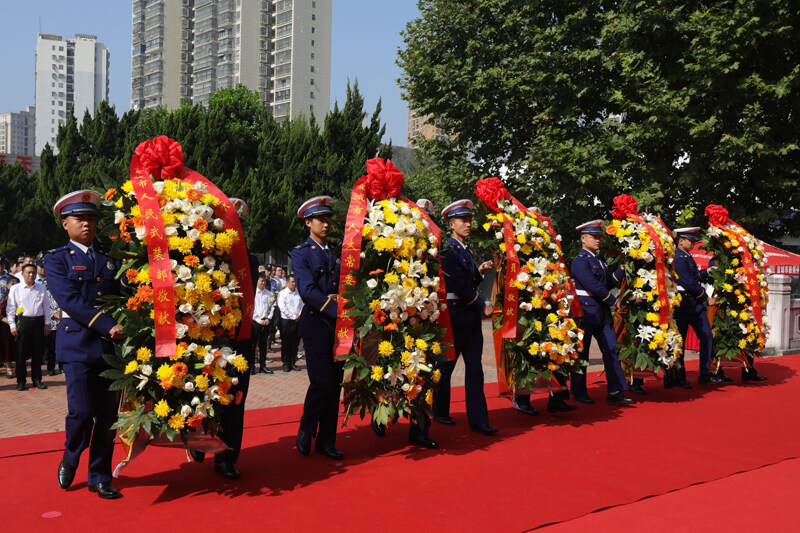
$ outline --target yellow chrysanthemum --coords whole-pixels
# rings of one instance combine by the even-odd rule
[[[414,339],[408,335],[405,335],[404,340],[406,350],[407,349],[411,349],[414,345]]]
[[[178,430],[183,429],[185,424],[185,420],[183,416],[179,414],[176,414],[169,418],[168,425],[173,429]]]
[[[433,342],[431,347],[431,351],[435,354],[437,355],[441,353],[441,346],[439,342]]]
[[[423,351],[427,350],[428,346],[427,342],[421,339],[417,339],[415,343],[418,349]]]
[[[384,372],[383,373],[383,368],[380,366],[372,366],[371,380],[378,381],[382,380]]]
[[[386,282],[391,284],[396,283],[399,281],[399,277],[397,273],[393,272],[389,272],[383,277]]]
[[[432,405],[433,399],[433,394],[432,390],[429,389],[426,393],[425,398],[425,400],[428,405]]]
[[[213,272],[212,277],[217,286],[222,286],[226,284],[226,277],[225,273],[219,270],[217,270]]]
[[[154,407],[154,411],[156,415],[163,418],[167,416],[172,410],[166,400],[162,399]]]
[[[241,356],[236,356],[238,357],[233,358],[232,363],[240,373],[245,373],[248,369],[248,364],[245,358]]]
[[[381,341],[378,347],[379,354],[385,357],[390,355],[393,353],[394,349],[390,341]]]
[[[200,234],[200,242],[202,247],[206,249],[210,249],[214,247],[215,238],[213,234],[209,232],[205,232]]]
[[[132,181],[128,180],[122,185],[121,189],[127,194],[132,193],[133,189]]]
[[[205,391],[209,386],[209,379],[204,375],[200,374],[195,377],[195,386],[197,390],[201,391]]]
[[[162,365],[158,369],[156,374],[158,379],[161,381],[173,377],[173,371],[171,365],[166,363],[162,363]]]
[[[434,383],[438,383],[441,377],[441,373],[439,369],[435,369],[432,375],[432,379]]]
[[[145,347],[140,347],[136,353],[136,357],[138,361],[144,362],[148,362],[151,358],[153,354],[149,348]]]
[[[124,374],[130,374],[138,370],[139,366],[138,362],[134,360],[135,361],[130,361],[126,366],[124,372]]]

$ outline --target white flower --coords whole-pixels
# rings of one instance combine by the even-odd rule
[[[219,288],[220,293],[222,297],[227,299],[231,296],[231,292],[229,288],[226,286],[224,286]]]
[[[137,239],[141,241],[145,239],[147,235],[147,231],[145,227],[144,226],[140,226],[135,228],[135,234]]]
[[[366,283],[368,288],[371,290],[374,290],[377,286],[378,282],[374,279],[368,279]]]
[[[196,405],[200,404],[201,401],[199,397],[195,396],[191,401],[191,405]]]
[[[199,239],[201,234],[199,230],[195,228],[193,228],[187,231],[187,237],[191,239],[193,242],[198,240]]]
[[[232,377],[231,379],[231,383],[233,386],[238,385],[239,381],[239,378],[237,377]]]
[[[213,363],[215,358],[213,354],[208,352],[207,352],[204,357],[204,365],[209,365]]]
[[[150,376],[152,373],[152,366],[150,365],[144,364],[140,369],[141,373],[146,376]]]
[[[203,262],[204,266],[209,269],[212,268],[216,265],[216,261],[213,256],[208,256],[204,257]]]
[[[210,318],[206,315],[201,315],[200,317],[196,319],[197,322],[200,327],[205,327],[209,326],[210,322]]]
[[[192,410],[190,406],[188,405],[183,405],[180,411],[180,414],[184,417],[188,417],[192,414]],[[186,390],[191,392],[191,390],[184,387],[185,389]],[[191,384],[191,382],[188,383]],[[192,389],[193,391],[193,386]]]
[[[162,193],[165,187],[165,183],[162,181],[156,181],[153,183],[153,187],[155,191],[155,192],[159,194]]]
[[[180,339],[184,337],[188,331],[188,326],[182,323],[177,323],[176,326],[176,338]]]
[[[179,311],[183,313],[190,313],[193,311],[193,307],[191,303],[187,302],[179,306]]]
[[[182,265],[177,268],[177,275],[180,280],[185,281],[191,279],[192,275],[192,271],[188,266]]]
[[[230,274],[231,271],[228,263],[222,262],[220,265],[219,269],[226,274]]]
[[[223,228],[224,224],[223,220],[219,218],[215,218],[212,224],[214,229],[219,230]]]
[[[116,210],[115,213],[114,224],[119,224],[122,219],[125,218],[125,214],[120,210]]]

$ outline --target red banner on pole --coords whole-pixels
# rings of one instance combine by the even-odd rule
[[[658,293],[659,311],[659,325],[669,325],[669,315],[670,307],[666,281],[666,268],[663,244],[656,229],[651,225],[645,222],[643,218],[637,214],[629,214],[629,218],[644,226],[649,235],[654,246],[655,254],[656,280]]]
[[[763,322],[763,311],[761,305],[761,294],[760,287],[757,275],[758,273],[748,246],[744,239],[745,235],[747,231],[729,218],[727,223],[737,229],[727,229],[738,236],[740,243],[740,247],[743,251],[740,254],[747,279],[747,285],[750,295],[751,303],[755,320],[760,326]]]
[[[504,241],[506,248],[506,287],[504,293],[503,338],[509,338],[516,339],[516,335],[518,300],[518,289],[515,283],[520,270],[519,258],[515,250],[515,235],[513,225],[513,221],[508,215],[503,214],[504,219],[503,224],[503,231]]]

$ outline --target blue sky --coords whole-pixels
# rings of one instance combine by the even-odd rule
[[[0,22],[0,46],[4,78],[0,83],[0,112],[17,111],[34,104],[34,60],[37,31],[44,32],[72,36],[76,33],[94,34],[108,47],[111,55],[110,72],[110,100],[120,114],[130,108],[131,1],[126,0],[3,0],[3,18]],[[401,98],[397,81],[401,70],[396,66],[397,50],[403,43],[399,33],[418,13],[415,0],[333,0],[331,102],[344,102],[347,80],[358,80],[360,89],[366,100],[366,110],[371,113],[380,97],[383,109],[381,116],[387,127],[386,142],[390,137],[394,145],[407,145],[407,105]]]

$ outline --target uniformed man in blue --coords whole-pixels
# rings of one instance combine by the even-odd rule
[[[103,358],[103,353],[114,353],[110,340],[122,340],[121,327],[109,314],[98,311],[98,298],[107,294],[119,294],[121,284],[116,278],[120,262],[105,255],[94,243],[97,226],[97,211],[101,197],[93,191],[84,190],[65,195],[55,204],[54,209],[71,240],[66,246],[49,251],[44,257],[49,290],[62,310],[62,319],[59,324],[56,339],[57,359],[63,366],[66,383],[68,410],[65,426],[66,434],[65,450],[57,472],[58,485],[65,490],[72,484],[82,451],[89,447],[88,489],[105,499],[119,498],[120,494],[112,485],[112,456],[116,431],[110,428],[117,418],[118,392],[109,390],[112,381],[99,376],[108,367]]]
[[[490,260],[477,265],[465,242],[471,232],[473,202],[469,200],[457,200],[443,209],[442,217],[448,221],[451,231],[451,239],[441,253],[442,266],[453,335],[456,360],[436,363],[442,375],[433,399],[433,412],[436,422],[447,425],[454,425],[455,421],[449,414],[450,406],[451,378],[458,356],[463,356],[465,368],[465,386],[467,417],[470,428],[474,431],[486,435],[495,435],[498,429],[488,424],[488,411],[483,388],[484,378],[481,359],[483,346],[482,318],[491,316],[492,310],[479,296],[477,289],[484,278],[483,272],[493,267]]]
[[[235,464],[238,459],[242,445],[245,408],[251,375],[249,371],[240,374],[235,390],[243,393],[242,401],[238,403],[232,403],[222,408],[221,422],[222,440],[230,449],[215,454],[214,468],[216,472],[228,479],[235,480],[240,478],[240,473]],[[245,357],[249,368],[253,368],[255,364],[255,347],[254,343],[255,331],[251,329],[251,334],[249,338],[236,341],[235,350]],[[248,251],[248,260],[252,286],[255,294],[258,278],[258,258]],[[229,198],[243,223],[248,208],[246,202],[238,198]],[[204,461],[205,453],[192,450],[190,454],[195,461],[199,463]],[[245,316],[243,320],[249,320]]]
[[[621,392],[629,389],[619,359],[619,350],[616,344],[617,338],[613,326],[612,310],[618,301],[609,290],[618,285],[623,278],[622,266],[614,272],[610,272],[604,260],[598,256],[604,224],[603,220],[595,220],[575,227],[581,234],[582,251],[575,257],[571,265],[571,275],[575,282],[577,295],[584,315],[577,319],[578,326],[584,331],[583,349],[579,356],[581,360],[588,361],[592,337],[596,338],[602,353],[608,392],[607,402],[628,404],[634,402]],[[571,392],[577,401],[590,404],[595,402],[588,396],[586,384],[586,373],[576,373],[572,372],[570,382]]]
[[[338,296],[338,287],[340,264],[326,239],[331,227],[330,217],[333,213],[332,198],[328,196],[318,196],[307,201],[298,209],[298,216],[303,219],[310,232],[308,240],[293,249],[291,256],[298,291],[304,304],[299,322],[299,334],[304,343],[309,382],[296,443],[298,451],[307,456],[310,452],[312,438],[316,438],[315,447],[316,452],[334,460],[343,460],[343,454],[335,448],[341,387],[344,363],[335,361],[333,354]]]
[[[723,382],[722,378],[711,373],[710,364],[713,347],[713,337],[707,313],[707,305],[715,305],[714,299],[709,297],[701,283],[707,280],[709,276],[707,269],[700,270],[690,252],[699,239],[698,234],[700,227],[686,227],[675,230],[678,242],[673,265],[676,283],[682,298],[679,307],[675,309],[674,316],[679,331],[685,341],[689,325],[695,331],[700,343],[700,375],[698,384],[717,384]],[[687,379],[684,363],[684,353],[682,350],[678,364],[665,374],[664,385],[666,389],[676,385],[688,389],[692,386]]]

